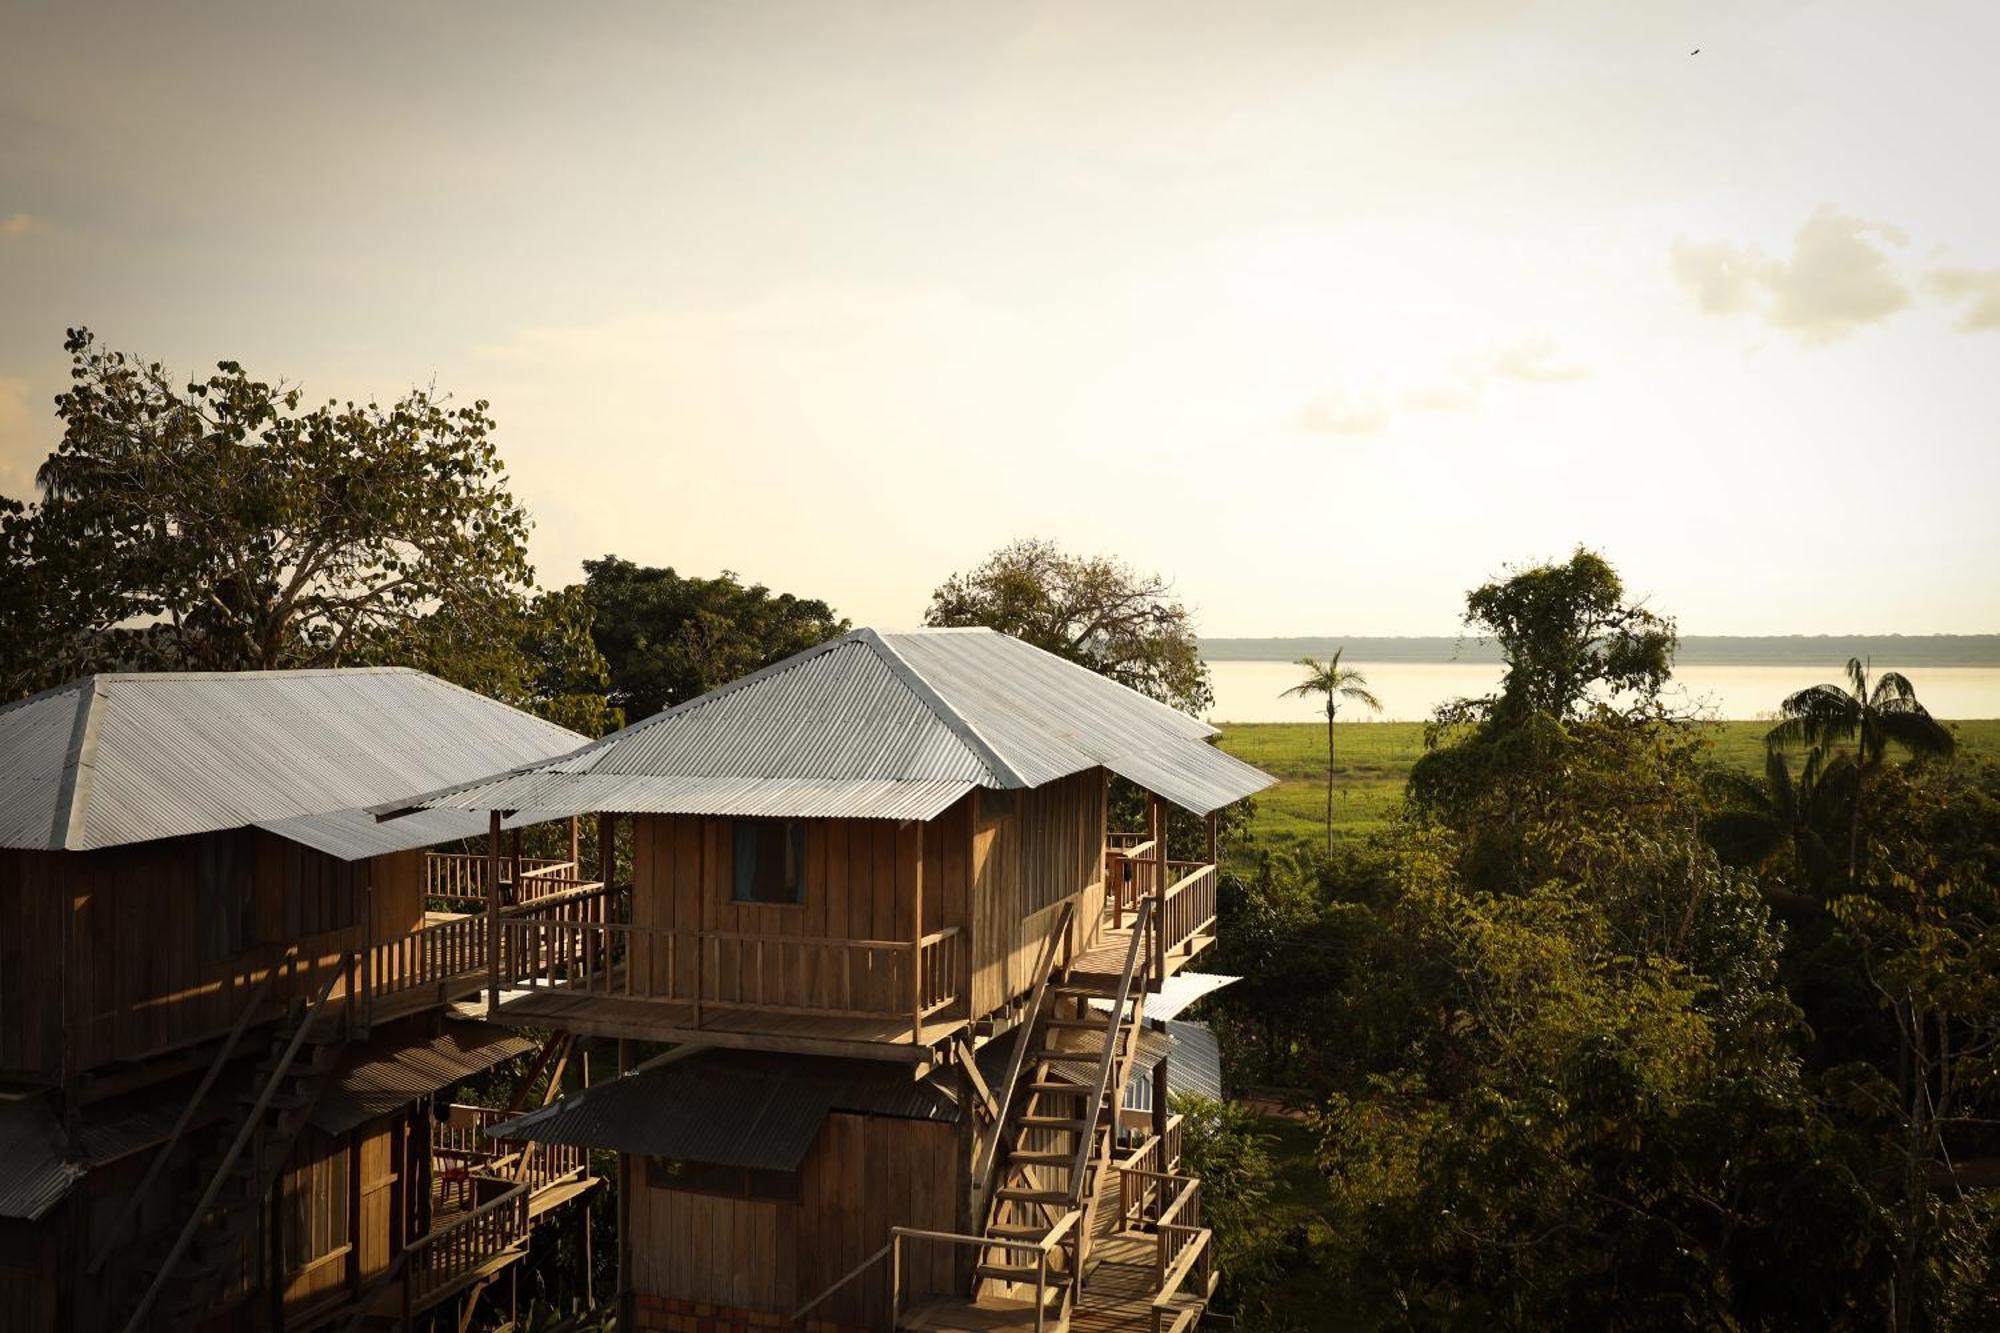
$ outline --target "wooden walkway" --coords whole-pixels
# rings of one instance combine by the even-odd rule
[[[1091,1266],[1067,1325],[1068,1333],[1152,1333],[1152,1301],[1156,1293],[1156,1239],[1150,1234],[1127,1231],[1101,1238],[1091,1250]],[[936,1300],[904,1315],[900,1328],[928,1333],[1035,1333],[1035,1314],[1033,1301],[981,1296],[978,1300]],[[1197,1308],[1194,1299],[1177,1300],[1175,1312]],[[1044,1333],[1056,1333],[1053,1320],[1046,1323]]]
[[[1122,973],[1131,938],[1131,927],[1113,928],[1107,921],[1101,931],[1098,944],[1078,955],[1071,967],[1071,976],[1076,979],[1101,982],[1108,978],[1113,984]],[[1162,980],[1187,967],[1196,956],[1216,941],[1212,928],[1192,936],[1179,947],[1166,952]]]
[[[499,1005],[483,1016],[512,1025],[555,1028],[583,1035],[919,1063],[932,1061],[937,1047],[967,1026],[963,1019],[926,1020],[915,1041],[909,1016],[837,1017],[704,1005],[697,1026],[692,1006],[685,1002],[536,988],[502,991]]]

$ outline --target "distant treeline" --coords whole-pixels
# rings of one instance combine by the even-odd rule
[[[1871,660],[1883,667],[2000,666],[2000,634],[1958,635],[1683,636],[1675,660],[1683,664],[1802,665],[1837,667],[1853,656]],[[1305,655],[1325,656],[1338,646],[1350,662],[1500,662],[1499,646],[1489,640],[1466,637],[1353,637],[1247,638],[1202,638],[1199,647],[1206,661],[1255,660],[1291,661]]]

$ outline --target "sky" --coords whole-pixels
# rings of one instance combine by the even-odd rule
[[[418,384],[490,402],[545,586],[601,553],[823,597],[859,624],[915,624],[934,585],[1012,538],[1034,535],[1164,574],[1210,635],[1451,634],[1468,588],[1514,564],[1593,546],[1688,633],[1970,633],[2000,630],[2000,174],[1993,171],[2000,5],[1938,3],[1183,3],[65,4],[0,0],[0,492],[24,499],[58,432],[66,326],[194,375],[225,357],[319,398],[392,397]]]

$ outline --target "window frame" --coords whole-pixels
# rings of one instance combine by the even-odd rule
[[[806,905],[808,832],[805,820],[788,818],[760,818],[742,817],[733,822],[731,853],[731,903],[735,906],[798,908]],[[774,898],[757,896],[757,882],[767,839],[774,838],[777,848],[789,863],[780,873],[782,878],[789,871],[791,897]]]

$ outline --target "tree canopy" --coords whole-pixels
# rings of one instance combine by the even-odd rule
[[[68,334],[71,386],[55,400],[64,435],[38,474],[39,499],[0,503],[0,540],[8,575],[0,592],[0,679],[11,696],[100,670],[234,670],[408,662],[589,731],[605,727],[601,662],[580,629],[588,607],[560,596],[536,594],[527,555],[528,515],[511,493],[485,400],[459,406],[431,389],[415,389],[390,404],[329,401],[308,407],[299,388],[258,380],[236,362],[221,362],[209,377],[178,384],[162,365],[101,348],[86,328]]]
[[[584,563],[586,578],[579,591],[591,610],[592,637],[608,665],[612,702],[631,720],[639,720],[846,632],[851,626],[823,601],[774,592],[760,584],[745,585],[730,571],[713,578],[680,575],[672,568],[647,567],[610,555]]]
[[[1190,713],[1200,715],[1214,702],[1209,672],[1199,653],[1192,617],[1162,576],[1140,573],[1113,558],[1072,556],[1045,539],[1022,539],[998,549],[972,571],[952,575],[933,592],[924,624],[939,627],[985,626],[1012,635]]]

